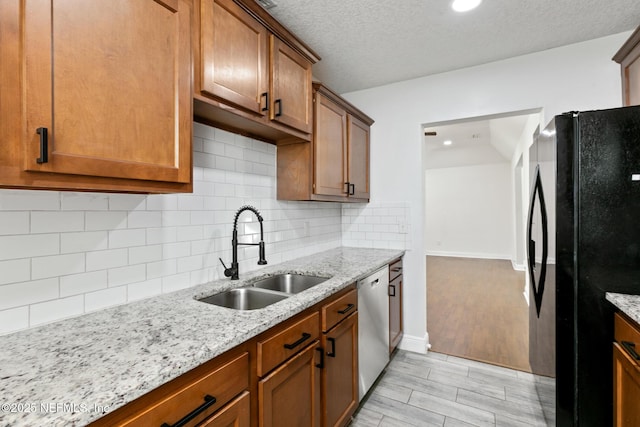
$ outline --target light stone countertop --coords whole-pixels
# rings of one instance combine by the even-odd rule
[[[278,264],[240,275],[240,281],[221,280],[92,313],[0,337],[0,425],[21,426],[47,425],[52,426],[76,426],[85,425],[234,347],[322,300],[403,255],[404,251],[393,250],[350,248],[343,247]],[[258,278],[285,272],[291,272],[332,277],[321,284],[263,309],[248,311],[238,311],[199,302],[194,299],[244,285]],[[100,413],[99,408],[107,406],[109,410]]]
[[[637,323],[640,324],[640,295],[633,295],[614,293],[606,293],[606,299]]]

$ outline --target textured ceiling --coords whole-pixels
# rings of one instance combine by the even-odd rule
[[[321,56],[323,60],[314,66],[314,76],[339,93],[344,93],[485,63],[632,30],[640,24],[640,0],[484,0],[478,9],[465,14],[454,13],[450,7],[451,0],[274,0],[278,5],[268,11],[296,34]]]

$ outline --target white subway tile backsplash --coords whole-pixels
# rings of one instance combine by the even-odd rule
[[[146,264],[139,264],[130,266],[114,268],[109,269],[107,275],[108,277],[107,282],[109,287],[113,287],[143,281],[146,279]]]
[[[63,233],[60,236],[60,249],[61,253],[85,252],[98,250],[107,249],[108,245],[108,235],[107,231],[94,231],[90,232],[85,232]]]
[[[91,271],[121,267],[128,265],[128,253],[127,249],[124,248],[120,249],[114,249],[86,252],[86,270]]]
[[[0,286],[0,310],[22,306],[48,300],[53,300],[59,297],[59,287],[58,278],[49,278],[51,279],[38,280],[4,285]]]
[[[107,287],[107,270],[100,270],[100,271],[64,276],[60,277],[60,296],[65,297],[73,295],[81,294],[105,288]]]
[[[0,210],[9,211],[15,210],[24,211],[52,210],[56,210],[60,209],[60,192],[44,191],[12,190],[3,190],[0,193]]]
[[[158,227],[162,225],[162,216],[161,212],[151,211],[134,211],[129,213],[128,218],[128,228],[139,228],[154,227]]]
[[[0,236],[0,260],[4,260],[58,254],[60,251],[60,239],[59,234],[24,234],[22,235]]]
[[[32,271],[31,275],[32,279],[37,279],[49,277],[54,277],[71,274],[79,273],[85,271],[85,253],[79,253],[77,254],[71,254],[37,257],[32,259]]]
[[[4,261],[0,261],[0,285],[10,283],[26,281],[30,279],[31,271],[31,260],[28,258],[23,259]]]
[[[194,122],[194,190],[192,194],[149,195],[8,190],[0,190],[0,304],[0,334],[179,289],[219,278],[224,271],[217,258],[230,262],[232,225],[235,213],[242,205],[249,204],[260,210],[263,217],[267,259],[270,265],[335,247],[345,242],[349,233],[344,217],[358,218],[369,205],[358,205],[360,210],[345,209],[338,203],[285,202],[276,200],[276,146]],[[251,214],[244,214],[240,220],[239,241],[259,241],[259,224]],[[257,269],[257,247],[239,249],[240,273]],[[392,225],[396,223],[398,214],[387,212]],[[386,229],[370,230],[385,238]],[[379,214],[379,224],[387,224]],[[374,246],[362,236],[360,240]]]
[[[85,296],[85,312],[93,311],[117,305],[127,303],[127,286],[119,286],[121,287],[110,288],[94,292],[86,293]]]
[[[146,229],[127,229],[125,230],[116,230],[108,232],[108,239],[109,243],[108,245],[110,249],[139,246],[143,246],[146,242]]]
[[[85,229],[88,231],[107,230],[111,230],[125,228],[127,227],[127,212],[121,212],[116,211],[112,212],[85,212]]]
[[[79,295],[75,296],[30,305],[30,326],[36,326],[41,324],[79,315],[84,312],[84,295]]]
[[[30,212],[12,211],[5,211],[7,212],[0,211],[0,235],[17,235],[29,233],[30,227]]]
[[[162,245],[149,245],[141,247],[137,247],[129,248],[129,264],[137,264],[158,261],[162,259],[163,252]]]
[[[162,282],[160,278],[158,278],[149,280],[136,283],[131,283],[127,285],[127,297],[129,302],[146,298],[153,296],[158,295],[162,292]]]
[[[64,211],[100,211],[107,210],[109,206],[109,199],[107,194],[95,193],[85,193],[63,192],[61,195],[61,209]]]
[[[20,330],[25,329],[29,326],[29,306],[24,306],[22,307],[0,311],[0,335]]]

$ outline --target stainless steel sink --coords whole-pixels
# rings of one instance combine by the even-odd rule
[[[307,275],[295,274],[281,274],[262,279],[252,284],[256,288],[265,289],[292,294],[296,294],[319,284],[329,279],[327,278]]]
[[[240,310],[253,310],[263,308],[289,297],[285,294],[280,294],[253,288],[237,288],[207,297],[199,299],[199,301],[224,307]]]

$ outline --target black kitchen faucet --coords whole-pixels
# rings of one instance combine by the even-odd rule
[[[239,245],[246,246],[259,246],[259,256],[258,265],[266,265],[267,263],[265,256],[265,247],[263,235],[263,218],[255,207],[247,205],[242,207],[235,213],[232,238],[232,250],[233,248],[231,268],[229,268],[225,265],[221,258],[219,258],[225,269],[224,274],[227,277],[231,277],[231,280],[239,280],[239,272],[237,256]],[[237,224],[240,214],[247,210],[253,212],[256,216],[260,225],[260,243],[238,243],[237,236]]]

